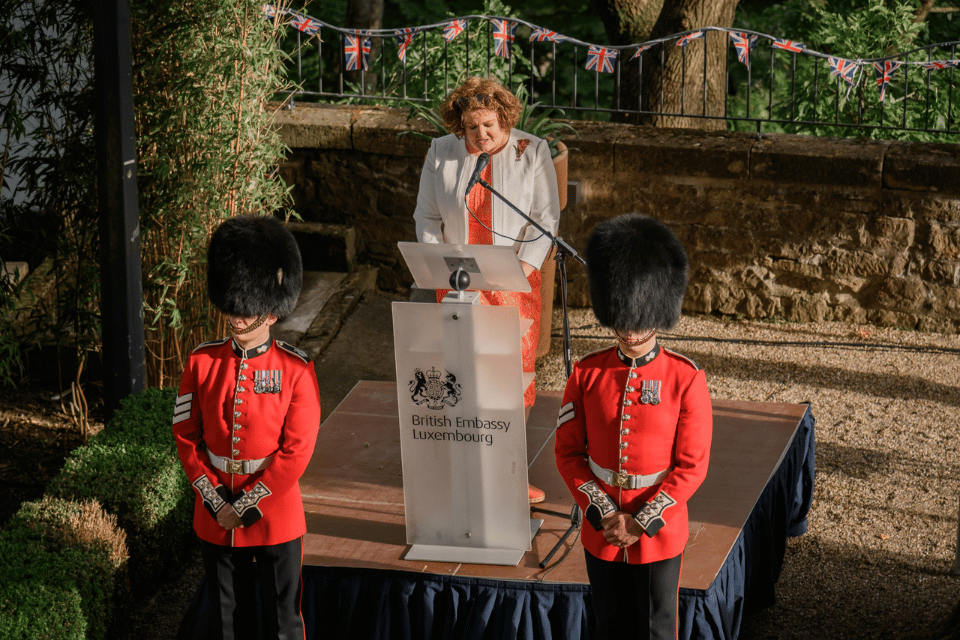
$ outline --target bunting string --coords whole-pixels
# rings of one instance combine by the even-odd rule
[[[729,35],[734,45],[737,55],[739,61],[744,64],[749,70],[750,66],[750,54],[758,39],[758,36],[742,32],[736,32],[730,31]]]
[[[510,58],[513,43],[518,25],[516,22],[504,19],[497,19],[495,18],[490,20],[496,55],[503,58]]]
[[[519,19],[480,15],[475,15],[445,20],[435,24],[395,29],[384,29],[359,31],[343,29],[289,9],[280,9],[265,3],[261,8],[266,18],[274,20],[287,15],[290,26],[307,35],[320,39],[321,29],[331,29],[344,34],[344,62],[346,70],[369,70],[373,36],[391,40],[396,44],[398,58],[406,63],[406,51],[420,33],[436,29],[441,31],[446,42],[452,42],[468,30],[469,20],[486,21],[490,24],[495,56],[509,60],[519,25],[530,29],[529,43],[569,43],[587,48],[585,68],[596,73],[615,73],[621,51],[632,52],[629,61],[638,60],[646,51],[673,43],[676,47],[685,48],[698,40],[704,40],[709,30],[728,34],[738,61],[749,69],[752,54],[762,38],[769,40],[769,50],[812,56],[826,59],[832,75],[848,84],[847,94],[860,83],[865,68],[874,70],[881,103],[885,100],[886,90],[898,69],[906,65],[918,66],[929,73],[957,68],[960,60],[948,59],[913,62],[894,60],[897,56],[890,56],[880,59],[848,59],[813,51],[803,43],[740,29],[716,27],[706,27],[641,43],[617,46],[606,46],[585,42]]]
[[[893,74],[903,63],[898,61],[887,60],[883,62],[876,62],[872,63],[875,71],[877,83],[880,94],[880,101],[884,102],[887,85],[891,82]]]
[[[587,53],[586,69],[601,72],[612,73],[614,70],[614,66],[617,56],[617,50],[596,46],[590,46]]]

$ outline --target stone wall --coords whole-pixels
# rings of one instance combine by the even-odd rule
[[[691,282],[684,311],[803,321],[837,320],[956,333],[960,325],[960,146],[791,136],[653,129],[628,125],[577,122],[579,137],[565,140],[571,149],[569,168],[570,197],[561,219],[560,235],[579,251],[598,220],[631,211],[650,214],[671,225],[686,246],[691,260]],[[360,260],[380,266],[380,287],[399,290],[411,281],[396,247],[397,241],[414,239],[413,213],[426,142],[400,132],[415,128],[429,133],[427,125],[406,119],[406,113],[397,109],[299,106],[278,112],[277,120],[291,152],[282,172],[292,186],[297,210],[306,221],[344,224],[355,227]],[[570,264],[570,304],[589,305],[585,271],[577,264]]]

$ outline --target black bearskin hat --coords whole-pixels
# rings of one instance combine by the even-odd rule
[[[230,316],[249,317],[272,314],[282,319],[294,310],[301,290],[303,274],[301,257],[298,246],[291,232],[277,218],[270,216],[244,215],[225,220],[213,233],[208,250],[208,264],[207,283],[210,300],[224,313]]]
[[[689,263],[685,250],[675,235],[667,226],[648,216],[637,214],[628,214],[599,223],[587,241],[586,255],[593,312],[601,324],[621,332],[641,332],[653,329],[671,329],[680,319],[682,301],[688,282]]]

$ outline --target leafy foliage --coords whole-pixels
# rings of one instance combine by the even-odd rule
[[[72,376],[77,383],[88,354],[100,348],[99,322],[98,215],[95,188],[92,95],[93,90],[92,27],[87,3],[79,0],[52,3],[41,0],[0,0],[0,11],[4,17],[3,36],[0,40],[0,188],[3,192],[3,205],[0,209],[0,261],[24,260],[33,271],[48,261],[43,283],[36,276],[0,290],[0,334],[22,346],[17,351],[7,342],[0,353],[0,381],[11,385],[23,374],[25,345],[41,342],[56,345],[78,365]],[[36,296],[36,291],[49,283],[53,289],[49,296]]]
[[[396,104],[398,99],[435,102],[472,75],[495,76],[512,88],[528,80],[535,71],[525,53],[523,33],[518,32],[509,59],[494,55],[492,29],[489,20],[470,20],[467,33],[461,33],[453,43],[447,43],[438,27],[420,33],[406,51],[406,60],[402,61],[392,37],[375,36],[373,47],[382,49],[380,55],[371,55],[371,69],[360,76],[351,73],[343,92],[363,95],[362,103]],[[323,44],[312,38],[304,42],[296,29],[287,29],[280,46],[296,64],[299,89],[305,92],[337,92],[343,46],[342,33],[323,31]],[[444,9],[435,13],[416,11],[405,17],[404,26],[439,23],[447,19],[464,15]],[[517,17],[516,12],[501,0],[484,0],[482,14],[492,16]],[[343,100],[348,103],[362,101],[354,96]],[[328,22],[326,8],[321,16]]]
[[[123,401],[110,424],[87,445],[76,448],[42,500],[24,504],[0,532],[0,638],[107,638],[118,611],[127,601],[130,581],[126,580],[128,560],[132,584],[147,590],[178,568],[190,549],[193,490],[188,484],[177,457],[169,425],[175,391],[151,389]]]
[[[116,519],[107,516],[96,502],[77,503],[45,497],[41,500],[24,504],[0,534],[0,612],[0,638],[82,638],[98,640],[106,637],[113,617],[115,596],[126,591],[125,575],[126,549],[123,532],[117,528]]]
[[[8,527],[39,543],[41,556],[51,555],[61,558],[64,566],[55,571],[60,574],[69,574],[68,581],[75,584],[80,595],[88,638],[104,638],[111,622],[115,592],[125,591],[127,551],[124,532],[118,528],[115,517],[108,516],[95,501],[80,503],[46,497],[40,500],[24,504],[11,520]]]
[[[136,395],[127,397],[120,402],[120,406],[106,426],[91,442],[102,445],[112,445],[137,442],[148,443],[160,450],[175,454],[176,448],[171,433],[171,420],[176,400],[176,388],[149,388]]]
[[[142,265],[149,385],[160,386],[179,374],[186,352],[223,328],[206,298],[203,264],[209,231],[223,219],[240,214],[281,212],[290,199],[276,171],[286,152],[265,101],[284,85],[273,24],[263,19],[260,1],[194,0],[172,3],[159,0],[139,0],[131,6]],[[80,0],[52,3],[41,0],[0,0],[6,27],[0,42],[0,184],[4,189],[4,205],[0,212],[0,258],[29,261],[33,274],[23,282],[0,289],[0,383],[14,384],[23,376],[26,344],[56,344],[78,364],[71,375],[85,429],[86,407],[80,382],[87,355],[100,349],[100,309],[99,225],[93,143],[93,48],[89,3]]]
[[[855,88],[830,73],[830,67],[824,58],[771,50],[767,60],[760,46],[754,56],[755,73],[748,76],[744,66],[732,61],[730,67],[737,94],[731,102],[730,115],[741,118],[774,118],[779,124],[763,124],[766,131],[926,141],[960,141],[960,136],[911,129],[943,129],[960,121],[960,92],[954,87],[955,71],[925,71],[919,66],[905,64],[895,71],[882,102],[871,64],[860,67]],[[920,38],[930,37],[931,25],[915,20],[916,1],[852,0],[789,0],[754,14],[741,14],[736,25],[805,43],[809,49],[851,60],[881,58],[903,53],[897,60],[914,62],[956,58],[954,45],[909,54]],[[755,126],[753,122],[733,122],[731,128],[750,130]],[[819,122],[813,127],[802,122]]]
[[[47,488],[48,495],[73,500],[94,499],[101,503],[107,512],[116,515],[120,525],[127,533],[131,556],[130,565],[131,577],[135,585],[153,584],[185,558],[192,513],[193,493],[187,482],[176,454],[168,451],[166,443],[144,442],[131,442],[124,444],[101,444],[94,439],[90,444],[76,449],[68,458],[61,473]]]
[[[28,543],[0,534],[0,553],[18,559],[30,555],[38,561],[34,565],[35,573],[9,580],[0,581],[0,638],[12,640],[47,640],[54,637],[60,640],[87,640],[87,634],[82,598],[78,590],[61,571],[57,571],[57,557],[52,554],[44,553]],[[41,574],[65,580],[52,582],[41,578]],[[76,560],[72,558],[64,558],[60,561],[65,564]]]
[[[116,515],[121,526],[128,534],[131,557],[131,572],[138,582],[148,582],[174,568],[184,559],[187,548],[183,538],[190,535],[194,494],[181,467],[170,428],[170,422],[176,399],[176,390],[172,388],[151,388],[123,400],[109,423],[88,445],[73,452],[66,462],[62,472],[48,490],[50,494],[77,499],[92,498],[98,500],[108,512]]]
[[[287,151],[273,123],[267,99],[284,86],[281,58],[275,39],[277,25],[265,19],[258,0],[193,0],[171,3],[160,0],[141,0],[133,9],[134,78],[137,103],[136,120],[139,165],[138,180],[141,222],[149,386],[166,386],[177,379],[189,349],[223,331],[223,324],[207,300],[204,267],[208,235],[223,219],[247,213],[274,213],[289,204],[287,189],[275,174]]]

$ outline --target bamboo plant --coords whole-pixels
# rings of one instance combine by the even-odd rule
[[[224,219],[243,214],[272,213],[288,205],[288,190],[275,174],[287,151],[274,124],[267,100],[285,86],[280,52],[275,41],[282,26],[278,20],[265,20],[259,0],[191,0],[179,3],[141,3],[134,18],[135,81],[144,290],[148,386],[176,385],[187,354],[195,345],[222,334],[226,325],[208,301],[205,285],[206,248],[211,231]]]

